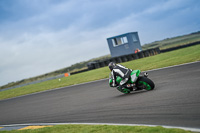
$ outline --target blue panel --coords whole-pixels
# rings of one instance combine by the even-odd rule
[[[131,32],[129,33],[128,33],[112,37],[108,38],[107,39],[108,44],[110,51],[112,57],[115,57],[125,55],[132,54],[134,53],[136,49],[138,49],[142,50],[142,48],[140,42],[139,37],[137,32]],[[126,40],[127,37],[127,41]],[[128,41],[128,43],[126,42]],[[124,37],[126,38],[123,38]]]

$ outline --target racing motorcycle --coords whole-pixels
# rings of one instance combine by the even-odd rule
[[[144,75],[141,75],[141,71],[139,70],[133,70],[130,75],[130,77],[128,81],[127,81],[125,85],[124,83],[122,90],[121,88],[117,86],[117,89],[121,92],[126,94],[132,92],[132,91],[145,90],[149,91],[154,89],[155,85],[153,81],[150,79],[146,77],[148,77],[148,73],[144,73]],[[123,79],[119,76],[117,76],[116,79],[116,84],[119,85],[122,80]],[[111,76],[111,72],[109,78],[109,83],[110,87],[112,87],[113,79],[112,74]]]

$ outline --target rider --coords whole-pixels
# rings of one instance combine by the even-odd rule
[[[123,90],[123,85],[129,80],[131,72],[132,72],[132,70],[125,67],[119,64],[115,64],[114,62],[110,62],[108,66],[111,71],[112,79],[113,77],[113,82],[112,86],[114,87],[118,86],[118,89]],[[120,76],[122,79],[119,85],[116,84],[116,76]]]

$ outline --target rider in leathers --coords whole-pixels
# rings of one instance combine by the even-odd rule
[[[111,73],[113,80],[112,86],[114,87],[118,86],[118,88],[121,92],[123,89],[123,85],[125,85],[125,83],[129,80],[131,72],[132,72],[132,70],[125,67],[119,64],[116,64],[112,62],[110,62],[108,66],[111,71]],[[119,85],[117,84],[116,83],[116,76],[120,76],[122,79],[122,80]]]

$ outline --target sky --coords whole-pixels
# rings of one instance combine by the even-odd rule
[[[143,45],[148,43],[167,38],[192,33],[200,30],[200,0],[0,0],[0,86],[9,83],[51,72],[71,65],[79,62],[106,55],[110,53],[106,39],[110,37],[130,32],[138,32],[141,44]]]

